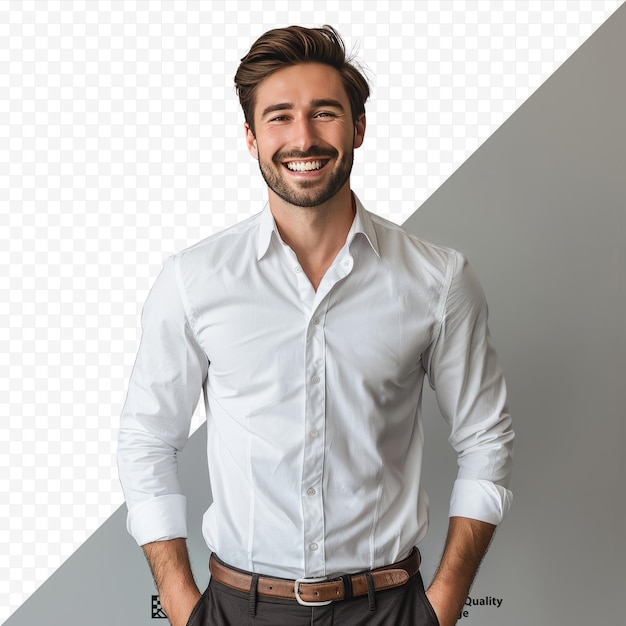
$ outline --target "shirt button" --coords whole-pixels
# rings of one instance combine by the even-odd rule
[[[314,429],[310,431],[310,437],[313,438],[317,438],[319,434],[317,430],[315,429]]]
[[[309,549],[313,551],[317,550],[318,548],[318,544],[316,543],[313,543],[309,544]]]
[[[302,268],[300,266],[296,266],[293,268],[296,273],[300,273],[302,272]]]
[[[312,496],[316,495],[316,489],[312,488],[309,488],[307,491],[307,495]]]
[[[311,380],[312,380],[312,382],[316,384],[320,382],[320,377],[318,376],[313,376]]]
[[[351,258],[348,258],[343,261],[343,265],[346,267],[348,267],[350,266],[352,261]]]
[[[319,325],[320,322],[319,318],[314,318],[312,321],[313,325]]]

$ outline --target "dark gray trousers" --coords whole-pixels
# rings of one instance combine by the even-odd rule
[[[249,594],[232,589],[216,581],[212,580],[192,614],[186,626],[440,626],[436,616],[425,594],[421,576],[418,572],[403,586],[374,593],[374,611],[367,596],[335,602],[325,606],[305,607],[294,601],[257,596],[251,598]]]

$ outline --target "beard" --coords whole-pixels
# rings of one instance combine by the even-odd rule
[[[353,166],[354,154],[353,149],[345,153],[344,157],[336,161],[335,169],[331,174],[329,180],[323,185],[318,181],[295,181],[291,182],[285,177],[289,175],[283,172],[284,167],[281,162],[287,159],[304,159],[317,157],[323,159],[338,157],[338,153],[335,149],[323,150],[317,147],[305,152],[292,151],[280,153],[276,153],[270,162],[265,162],[260,155],[258,161],[261,173],[266,183],[271,190],[284,201],[295,206],[304,207],[315,207],[323,204],[336,195],[349,178]]]

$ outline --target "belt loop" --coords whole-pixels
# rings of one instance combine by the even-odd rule
[[[365,575],[367,583],[368,595],[368,611],[372,612],[376,611],[376,607],[375,590],[373,580],[370,572],[366,572]]]
[[[353,598],[352,581],[352,577],[349,575],[343,575],[340,577],[343,583],[344,589],[344,600],[349,600]]]
[[[257,591],[258,582],[259,576],[258,574],[252,574],[252,578],[250,587],[249,598],[249,617],[255,617],[256,613]]]

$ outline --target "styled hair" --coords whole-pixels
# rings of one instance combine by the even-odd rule
[[[242,59],[234,78],[235,86],[246,121],[254,133],[254,113],[256,91],[261,82],[275,72],[286,67],[309,62],[325,64],[338,70],[349,100],[354,124],[360,115],[365,112],[365,103],[370,94],[368,82],[361,70],[356,67],[353,56],[347,56],[344,43],[340,35],[332,26],[325,25],[321,28],[309,28],[294,26],[269,30],[256,40],[249,51]]]

